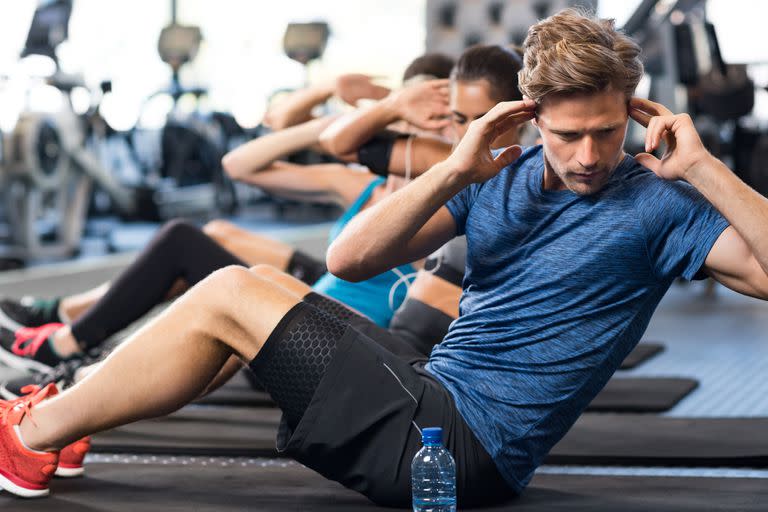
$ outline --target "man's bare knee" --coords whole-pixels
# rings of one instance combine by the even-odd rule
[[[228,266],[213,272],[185,295],[182,300],[194,303],[195,310],[192,314],[192,322],[202,331],[228,345],[237,353],[244,357],[253,356],[278,322],[298,301],[285,292],[282,288],[254,274],[243,266]]]
[[[231,296],[240,292],[245,287],[252,287],[254,284],[261,285],[267,284],[264,279],[252,273],[244,267],[239,265],[229,265],[213,272],[201,281],[195,288],[199,288],[202,293],[209,296],[214,297],[218,300],[223,300]]]
[[[312,289],[305,283],[291,275],[273,266],[264,264],[260,264],[252,267],[248,270],[253,274],[282,288],[288,293],[300,299],[306,296]]]
[[[261,278],[268,280],[272,280],[276,276],[284,273],[281,270],[272,265],[266,264],[257,264],[249,268],[249,271],[253,274]]]

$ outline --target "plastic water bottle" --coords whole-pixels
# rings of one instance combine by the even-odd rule
[[[423,448],[415,455],[412,464],[412,503],[414,512],[454,512],[456,508],[455,464],[452,456],[442,443],[442,428],[423,428],[422,433]]]

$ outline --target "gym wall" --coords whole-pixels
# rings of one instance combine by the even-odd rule
[[[528,27],[537,21],[567,7],[578,6],[594,12],[597,6],[597,0],[427,0],[426,13],[427,28],[426,49],[430,52],[440,52],[456,56],[466,48],[475,44],[521,44],[526,36]]]

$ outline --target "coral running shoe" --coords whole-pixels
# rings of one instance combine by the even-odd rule
[[[12,401],[0,401],[0,487],[6,491],[21,497],[28,498],[43,497],[49,494],[48,484],[56,471],[59,458],[59,452],[42,452],[29,449],[20,438],[19,424],[24,417],[28,415],[32,420],[32,409],[41,401],[57,393],[56,387],[52,384],[34,393]]]
[[[63,448],[60,453],[58,466],[54,475],[61,478],[70,478],[80,476],[84,474],[84,459],[86,455],[90,450],[91,446],[91,438],[87,436]]]
[[[70,478],[80,476],[84,474],[84,459],[91,447],[91,437],[87,436],[64,447],[59,453],[59,457],[58,466],[54,475],[61,478]],[[30,396],[39,392],[42,387],[35,385],[28,385],[21,388],[20,393],[25,396]],[[53,388],[47,391],[47,397],[51,397],[57,394],[60,390],[56,383],[52,383]],[[16,401],[24,399],[21,398]]]

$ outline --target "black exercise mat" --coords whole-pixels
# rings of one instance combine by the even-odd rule
[[[661,412],[669,410],[698,386],[698,382],[692,379],[676,378],[639,378],[612,378],[605,387],[589,405],[586,411],[599,412]]]
[[[94,451],[104,453],[136,453],[210,455],[275,456],[275,436],[281,412],[274,407],[214,407],[197,405],[186,407],[167,417],[137,422],[94,436]],[[684,379],[633,378],[629,379],[611,379],[606,387],[595,399],[596,406],[602,410],[647,410],[673,405],[674,401],[682,396],[685,389],[690,390],[697,383]],[[264,394],[250,390],[246,390],[258,397]]]
[[[323,511],[393,510],[374,506],[360,495],[322,477],[298,464],[290,463],[283,467],[274,464],[241,466],[235,462],[225,467],[213,460],[205,467],[197,463],[145,464],[138,461],[131,463],[97,463],[87,465],[86,478],[52,481],[52,497],[41,500],[21,500],[0,492],[0,509],[18,511],[96,512],[195,511]],[[768,502],[768,486],[765,479],[537,475],[529,488],[521,497],[503,505],[475,510],[526,512],[648,512],[752,511],[763,510]]]
[[[553,464],[686,466],[697,467],[715,467],[722,466],[763,468],[768,466],[768,418],[681,418],[625,414],[585,414],[576,423],[569,432],[553,449],[545,461]]]
[[[599,412],[663,412],[669,410],[699,385],[694,379],[637,377],[638,378],[613,378],[587,408],[588,411]],[[241,374],[237,374],[232,380],[211,394],[197,401],[196,404],[244,407],[274,407],[275,405],[268,393],[254,390]]]
[[[622,362],[619,369],[625,370],[634,368],[664,350],[664,346],[660,344],[652,342],[640,342],[633,350]]]
[[[273,408],[218,407],[206,406],[189,406],[166,417],[141,421],[98,434],[93,439],[93,451],[100,453],[135,453],[240,456],[275,456],[275,439],[280,410]]]
[[[221,387],[210,394],[196,401],[197,404],[245,407],[274,407],[275,405],[268,393],[254,390],[242,372],[238,372],[233,378]]]

